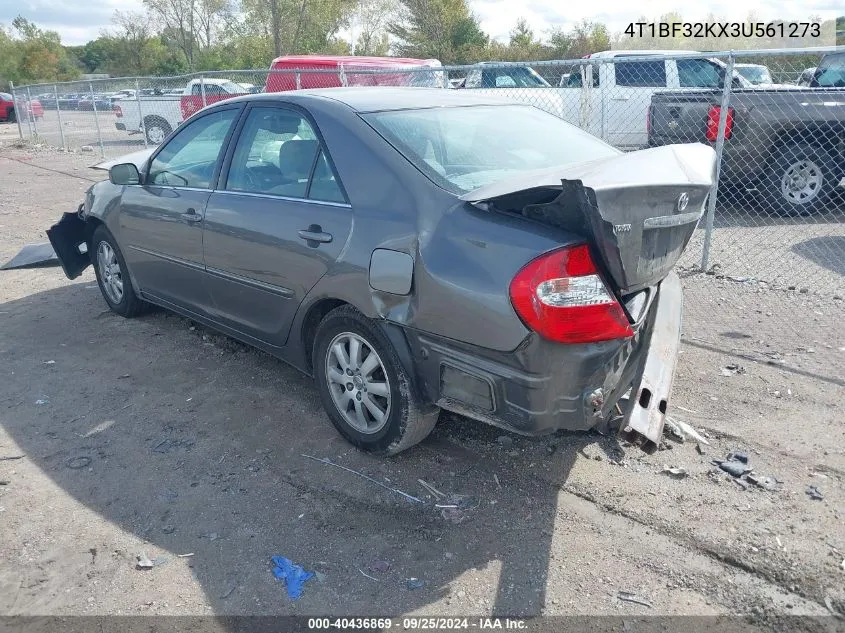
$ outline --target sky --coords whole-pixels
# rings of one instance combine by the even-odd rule
[[[644,12],[649,18],[656,19],[662,14],[677,10],[690,22],[701,21],[711,12],[725,20],[742,20],[752,11],[761,22],[776,19],[800,21],[815,15],[825,20],[843,14],[843,0],[709,0],[698,9],[681,9],[686,3],[675,0],[648,0],[647,9],[630,0],[601,0],[579,3],[556,0],[469,0],[472,10],[480,20],[483,30],[497,39],[506,39],[509,32],[518,17],[524,17],[540,37],[554,27],[566,28],[583,19],[602,22],[608,25],[612,32],[621,31],[631,22],[636,21]],[[9,25],[16,15],[20,14],[44,28],[57,31],[66,45],[77,45],[96,38],[102,30],[110,27],[115,8],[123,11],[142,10],[141,0],[1,0],[0,5],[0,24]]]

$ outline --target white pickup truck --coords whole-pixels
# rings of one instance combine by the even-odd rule
[[[573,67],[561,86],[553,86],[533,69],[525,65],[483,63],[468,72],[463,87],[483,90],[536,106],[584,129],[623,150],[641,149],[648,145],[647,114],[652,95],[662,89],[713,88],[720,85],[725,72],[725,63],[704,56],[681,59],[663,59],[667,55],[676,55],[686,51],[619,51],[592,53],[580,66]],[[736,87],[750,87],[750,83],[735,72],[733,80]],[[623,62],[615,61],[625,57],[637,57]]]
[[[226,79],[206,78],[190,80],[183,90],[144,89],[135,96],[121,99],[113,102],[113,111],[116,116],[115,128],[133,133],[145,133],[147,144],[158,145],[188,116],[201,107],[202,94],[205,93],[208,103],[216,102],[226,95],[244,94],[246,91],[243,86]]]

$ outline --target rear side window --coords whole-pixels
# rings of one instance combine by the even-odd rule
[[[720,87],[721,81],[721,74],[716,66],[712,63],[706,60],[700,59],[680,59],[676,62],[680,87],[709,88],[716,88]]]
[[[845,87],[845,54],[827,55],[822,61],[816,73],[815,84],[819,87]]]
[[[666,87],[667,84],[666,79],[665,62],[661,60],[653,61],[636,61],[628,62],[618,61],[614,64],[615,70],[616,85],[620,86],[637,87]]]

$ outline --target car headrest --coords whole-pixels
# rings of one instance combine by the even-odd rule
[[[316,154],[318,149],[318,140],[289,140],[283,143],[279,151],[279,168],[285,178],[293,179],[308,178]]]

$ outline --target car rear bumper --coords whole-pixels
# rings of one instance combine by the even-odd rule
[[[552,343],[532,334],[514,351],[506,354],[472,347],[410,330],[406,331],[424,396],[442,408],[525,435],[542,435],[561,430],[584,430],[604,426],[624,394],[631,388],[631,397],[622,430],[641,435],[656,446],[660,439],[678,352],[683,301],[680,281],[673,271],[661,282],[645,316],[638,325],[633,338],[585,345],[564,345]],[[646,389],[650,395],[640,397]]]

